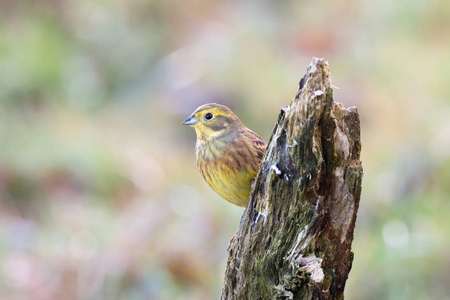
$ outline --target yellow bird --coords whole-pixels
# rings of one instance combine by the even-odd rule
[[[209,186],[223,198],[228,201],[238,206],[245,207],[247,203],[251,190],[252,181],[256,175],[263,155],[266,148],[266,144],[261,137],[243,125],[237,116],[228,107],[214,103],[210,103],[199,107],[182,123],[185,125],[190,125],[194,127],[197,136],[196,149],[196,155],[197,165],[201,174]]]

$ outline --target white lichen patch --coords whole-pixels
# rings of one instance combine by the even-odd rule
[[[324,92],[320,90],[316,90],[315,92],[314,90],[314,95],[317,96],[323,95],[324,93]]]
[[[264,209],[259,215],[260,215],[264,217],[264,224],[266,221],[267,217],[269,213],[269,206],[267,202]]]
[[[276,163],[272,165],[271,164],[270,170],[274,170],[274,171],[277,175],[281,175],[282,173],[280,169],[278,168]]]
[[[305,257],[300,259],[300,265],[299,270],[310,274],[310,278],[314,281],[318,283],[321,283],[324,279],[324,275],[322,267],[321,269],[321,264],[323,260],[322,258],[317,258],[317,257],[313,255],[311,256]]]
[[[258,221],[261,215],[264,219],[264,223],[268,222],[267,221],[267,216],[268,216],[270,211],[269,210],[269,199],[267,196],[264,200],[264,201],[259,202],[262,204],[260,205],[264,205],[264,209],[261,212],[261,209],[263,208],[259,207],[259,212],[255,221],[255,223],[258,223]]]
[[[309,244],[313,237],[312,235],[311,235],[307,237],[308,230],[308,226],[306,225],[299,233],[296,240],[294,247],[290,250],[288,256],[287,254],[286,259],[290,261],[292,267],[294,267],[296,262],[296,259],[298,259],[298,253],[304,249]]]
[[[335,176],[339,178],[343,178],[342,177],[344,173],[344,168],[342,167],[337,167],[335,170]],[[341,181],[343,181],[342,179]]]
[[[289,106],[285,106],[280,109],[282,110],[286,113],[289,113],[290,109],[290,107]]]
[[[307,74],[310,73],[308,74],[313,74],[313,73],[317,72],[317,67],[316,65],[318,60],[317,58],[313,58],[309,66],[309,69]],[[305,84],[306,86],[306,83]]]
[[[288,144],[287,147],[289,148],[293,148],[293,147],[298,145],[298,142],[294,139],[292,139],[292,144]]]

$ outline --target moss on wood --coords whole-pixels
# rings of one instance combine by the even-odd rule
[[[345,109],[342,104],[334,102],[328,64],[322,59],[313,58],[305,76],[300,80],[298,92],[289,106],[282,109],[279,115],[254,185],[250,200],[243,215],[239,229],[230,249],[221,299],[343,299],[345,283],[352,265],[353,257],[351,246],[360,196],[363,171],[360,159],[361,150],[359,116],[356,108]]]

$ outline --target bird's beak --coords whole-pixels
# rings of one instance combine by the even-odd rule
[[[185,125],[193,125],[199,122],[198,119],[197,119],[192,115],[190,116],[185,120],[184,121],[182,124]]]

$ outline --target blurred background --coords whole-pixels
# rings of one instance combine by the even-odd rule
[[[243,209],[231,205],[211,191],[197,171],[194,154],[195,132],[181,123],[200,103],[217,102],[230,106],[246,125],[268,140],[280,108],[290,102],[312,56],[324,57],[329,61],[333,78],[335,100],[347,106],[358,106],[362,124],[362,157],[365,175],[353,247],[355,258],[346,289],[346,299],[450,299],[450,87],[450,2],[442,0],[418,1],[390,1],[348,0],[336,2],[261,1],[53,0],[1,0],[0,8],[0,299],[16,300],[43,299],[219,299],[225,267],[228,242],[238,227]]]

